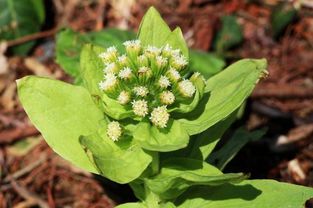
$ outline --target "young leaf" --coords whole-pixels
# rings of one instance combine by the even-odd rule
[[[172,151],[186,147],[189,141],[189,136],[180,123],[174,120],[170,120],[167,127],[163,129],[160,129],[154,126],[147,122],[140,122],[137,126],[133,133],[134,140],[138,143],[145,149],[155,151],[165,152]]]
[[[218,151],[214,152],[209,156],[208,161],[210,163],[221,170],[223,170],[228,163],[229,162],[230,162],[239,151],[242,147],[250,141],[254,141],[259,139],[265,134],[265,130],[259,130],[251,132],[249,132],[243,128],[239,128],[234,134],[228,142],[220,149]]]
[[[177,49],[181,50],[182,54],[187,58],[188,61],[189,55],[189,50],[182,33],[181,29],[178,26],[167,38],[165,42],[169,44],[173,49]]]
[[[38,32],[44,20],[45,15],[44,8],[42,0],[25,0],[21,1],[17,0],[0,0],[0,15],[1,13],[0,22],[0,40],[9,40],[16,39],[23,36]],[[31,41],[26,43],[16,46],[12,48],[13,52],[20,55],[25,55],[33,46],[35,42]]]
[[[158,47],[162,47],[170,34],[171,34],[171,31],[167,24],[164,21],[157,10],[153,7],[150,7],[149,9],[144,16],[139,27],[138,38],[141,42],[143,46],[147,46],[150,45]]]
[[[229,66],[225,70],[211,78],[207,81],[207,85],[205,90],[207,93],[202,100],[199,105],[203,105],[203,108],[199,107],[190,113],[184,118],[178,119],[191,136],[192,135],[202,132],[215,124],[220,120],[224,119],[239,107],[251,93],[259,79],[266,74],[267,61],[263,59],[243,59]]]
[[[88,92],[85,88],[77,86],[73,86],[62,82],[45,78],[30,76],[18,80],[18,94],[21,102],[32,123],[36,126],[52,149],[63,157],[79,167],[95,173],[97,172],[78,142],[79,135],[88,135],[96,131],[99,126],[99,120],[105,118],[101,111],[97,108]]]
[[[161,166],[162,168],[160,174],[150,179],[146,179],[145,182],[151,191],[157,194],[163,199],[171,199],[175,198],[187,190],[188,187],[196,185],[206,185],[215,186],[226,183],[233,182],[240,182],[247,177],[242,174],[224,174],[214,167],[202,161],[186,158],[171,158],[163,162]]]
[[[182,195],[175,203],[178,208],[202,207],[209,208],[235,208],[233,207],[248,208],[303,208],[306,200],[313,197],[313,190],[312,188],[278,182],[273,180],[247,180],[235,185],[231,184],[225,184],[221,186],[213,187],[193,187]]]
[[[222,70],[225,65],[225,61],[222,59],[213,54],[204,52],[205,51],[194,50],[190,50],[190,69],[195,72],[199,72],[203,75],[205,79],[207,79],[218,73]]]
[[[122,137],[120,145],[114,142],[104,134],[94,134],[89,136],[83,136],[79,139],[81,144],[85,149],[90,158],[95,164],[100,174],[118,183],[124,184],[132,181],[139,177],[143,171],[147,168],[151,161],[151,156],[143,151],[137,144],[127,141],[129,139],[126,137]]]

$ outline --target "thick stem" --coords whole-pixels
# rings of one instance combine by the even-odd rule
[[[153,175],[155,175],[159,173],[159,161],[160,163],[159,158],[159,153],[157,152],[152,152],[152,161],[151,166]]]

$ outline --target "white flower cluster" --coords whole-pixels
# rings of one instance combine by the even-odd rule
[[[107,127],[107,136],[114,141],[119,141],[117,140],[121,137],[122,133],[122,129],[119,123],[120,122],[114,121],[113,121],[109,123]]]
[[[104,61],[104,78],[99,84],[99,88],[111,98],[116,100],[120,104],[132,109],[135,116],[143,118],[150,114],[149,118],[152,124],[159,128],[165,128],[170,118],[168,111],[175,103],[183,100],[192,98],[195,93],[196,88],[192,81],[186,78],[186,67],[188,63],[186,58],[179,49],[174,49],[168,44],[161,48],[149,45],[144,47],[139,40],[130,40],[123,43],[126,53],[121,55],[114,46],[107,48],[107,50],[98,56]],[[108,135],[112,140],[116,141],[121,134],[121,129],[118,123],[111,122],[108,127]]]

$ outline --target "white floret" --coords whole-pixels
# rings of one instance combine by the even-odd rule
[[[112,88],[113,87],[117,84],[117,79],[116,75],[112,73],[109,73],[105,75],[105,78],[103,82],[102,80],[99,84],[99,88],[102,90],[106,91]]]
[[[196,90],[196,89],[192,82],[188,80],[184,80],[180,82],[179,81],[178,87],[181,94],[186,97],[192,97]]]
[[[107,127],[107,136],[114,141],[118,141],[122,134],[122,129],[119,123],[120,122],[114,121],[113,121],[109,123]]]
[[[158,84],[161,88],[165,88],[169,87],[171,83],[170,83],[169,79],[165,76],[161,75],[163,76],[160,76],[160,78],[158,82]]]
[[[141,117],[145,117],[148,113],[148,106],[147,101],[143,100],[135,100],[130,104],[132,104],[132,108],[135,115],[137,115]]]
[[[130,93],[126,91],[122,91],[119,95],[117,99],[119,103],[123,105],[127,104],[130,100]]]
[[[165,58],[161,56],[157,56],[156,58],[156,62],[158,67],[162,67],[166,65],[167,63],[167,58]]]
[[[161,93],[160,96],[160,100],[162,104],[169,105],[173,104],[175,100],[175,96],[172,92],[168,91],[165,91]]]
[[[129,79],[131,77],[132,73],[131,69],[129,67],[125,67],[119,72],[118,76],[122,79]]]
[[[167,125],[169,118],[169,112],[168,114],[166,106],[162,106],[154,108],[152,112],[151,113],[150,119],[152,123],[156,126],[160,128],[165,128]]]
[[[181,76],[179,72],[175,69],[171,67],[170,68],[167,73],[168,76],[171,80],[176,82],[177,81],[181,79]]]
[[[137,86],[136,88],[135,86],[133,90],[137,96],[145,97],[149,92],[148,88],[143,86]]]
[[[103,71],[105,74],[110,73],[115,73],[117,71],[117,67],[115,63],[113,62],[114,63],[110,63],[106,64],[106,65]]]

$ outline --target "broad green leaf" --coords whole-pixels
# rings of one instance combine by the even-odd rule
[[[187,146],[189,141],[189,136],[182,126],[178,121],[170,119],[168,123],[166,128],[160,129],[152,125],[148,122],[142,122],[138,123],[136,128],[133,133],[134,140],[138,143],[145,149],[154,151],[165,152],[172,151],[183,148]]]
[[[200,134],[196,136],[197,137],[192,140],[195,140],[190,153],[190,157],[195,158],[202,160],[204,160],[209,156],[224,133],[236,119],[236,114],[233,113],[224,120],[220,121],[219,122]]]
[[[170,34],[171,34],[171,31],[167,24],[164,21],[157,10],[153,7],[150,7],[149,9],[144,16],[139,27],[138,38],[141,42],[143,46],[153,45],[154,46],[158,47],[162,47]]]
[[[165,42],[166,43],[167,43],[174,49],[179,49],[182,53],[187,59],[188,61],[189,57],[189,50],[184,38],[184,37],[180,28],[178,26],[167,38]]]
[[[44,9],[42,0],[22,0],[24,1],[18,0],[0,0],[0,41],[5,40],[11,40],[19,38],[23,36],[38,32],[40,29],[44,19]],[[33,46],[35,42],[31,41],[26,43],[16,46],[12,48],[13,52],[20,55],[25,55]]]
[[[116,206],[115,208],[147,208],[146,206],[141,203],[131,202],[133,203],[127,203]]]
[[[213,166],[206,163],[200,160],[196,160],[187,158],[172,158],[164,161],[161,165],[161,169],[160,174],[150,179],[146,179],[145,182],[151,191],[152,191],[158,195],[163,199],[171,199],[175,198],[187,190],[188,187],[196,185],[206,185],[215,186],[226,183],[233,182],[240,182],[247,177],[242,174],[224,174],[217,169]]]
[[[80,74],[83,84],[84,87],[87,88],[90,93],[90,94],[99,96],[104,93],[100,93],[99,82],[103,80],[103,76],[104,76],[103,72],[104,64],[102,60],[98,57],[99,54],[104,51],[104,49],[100,47],[91,45],[90,44],[86,44],[83,48],[81,53],[80,60],[80,66],[78,74]]]
[[[199,72],[203,75],[205,79],[207,79],[218,73],[222,70],[225,65],[225,61],[217,56],[211,53],[207,53],[203,51],[195,50],[190,50],[190,69],[195,72]]]
[[[210,163],[221,170],[223,170],[225,167],[234,157],[239,151],[242,147],[250,141],[254,141],[259,139],[265,134],[265,130],[259,130],[251,132],[249,132],[243,128],[239,128],[234,134],[231,138],[222,148],[217,151],[214,152],[209,156],[208,161]]]
[[[97,108],[88,92],[85,88],[77,86],[73,86],[63,82],[39,77],[29,76],[18,80],[18,95],[23,106],[31,121],[42,134],[45,139],[52,149],[63,157],[79,167],[95,173],[97,172],[81,147],[78,140],[80,135],[88,135],[96,131],[99,127],[99,121],[104,118],[103,113]]]
[[[57,35],[56,52],[56,60],[67,73],[75,77],[79,77],[79,69],[80,67],[79,62],[81,50],[84,44],[90,43],[96,45],[107,48],[113,45],[117,47],[118,50],[122,53],[124,49],[123,48],[122,43],[127,40],[135,39],[135,35],[133,32],[116,29],[112,28],[97,32],[93,32],[82,34],[69,29],[62,31]]]
[[[238,208],[236,207],[245,208],[303,208],[306,200],[313,197],[313,190],[312,188],[278,182],[273,180],[247,180],[235,185],[231,184],[225,184],[221,186],[213,187],[193,187],[182,195],[175,204],[179,208],[227,208]]]
[[[102,99],[101,108],[107,115],[117,120],[125,119],[126,118],[133,117],[134,120],[137,116],[135,116],[131,108],[128,109],[128,108],[122,105],[115,100],[110,98],[104,93],[102,95]]]
[[[142,180],[135,180],[131,182],[130,181],[129,185],[133,191],[133,192],[137,199],[139,199],[143,201],[146,197],[146,193],[144,185]]]
[[[227,50],[241,43],[243,39],[242,30],[241,26],[239,25],[235,16],[234,16],[228,15],[230,16],[223,16],[221,20],[222,22],[222,27],[218,33],[217,34],[214,40],[214,47],[217,51],[218,53],[222,53]]]
[[[231,65],[224,70],[208,80],[205,90],[206,93],[200,102],[198,108],[188,114],[183,118],[179,119],[179,120],[188,132],[190,136],[202,132],[215,124],[219,121],[225,118],[241,106],[245,99],[249,96],[259,79],[266,74],[267,63],[265,59],[243,59]]]
[[[95,164],[100,174],[118,183],[124,184],[132,181],[139,177],[151,162],[151,156],[142,150],[140,146],[132,142],[130,138],[126,136],[122,137],[119,142],[114,142],[106,136],[106,133],[100,134],[95,134],[88,136],[83,136],[79,139],[81,144],[85,149],[90,158]]]

